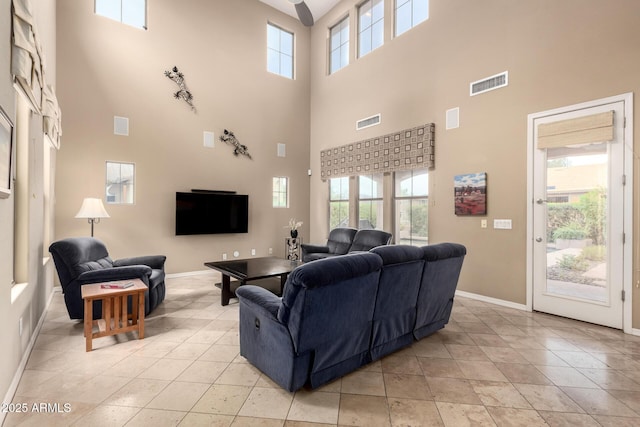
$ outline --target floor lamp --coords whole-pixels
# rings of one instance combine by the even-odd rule
[[[109,218],[110,216],[106,211],[103,204],[101,199],[97,198],[85,198],[80,209],[74,218],[87,218],[91,226],[91,237],[95,236],[94,235],[94,223],[99,223],[101,218]]]

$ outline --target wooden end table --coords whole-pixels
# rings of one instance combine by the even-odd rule
[[[144,339],[144,316],[145,312],[144,295],[147,287],[141,279],[132,279],[131,280],[115,281],[83,285],[80,290],[84,301],[84,334],[86,341],[86,352],[92,351],[92,339],[138,330],[138,339]],[[102,300],[102,319],[93,320],[93,301]],[[101,286],[107,286],[128,283],[133,283],[132,287],[117,289],[106,289]],[[128,296],[132,296],[132,313],[128,314]],[[99,332],[93,332],[93,327],[97,325]]]

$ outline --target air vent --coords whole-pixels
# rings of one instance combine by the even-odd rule
[[[470,96],[476,95],[500,88],[508,85],[508,71],[471,83],[470,86]]]
[[[376,114],[376,115],[363,119],[360,120],[356,122],[356,130],[360,130],[366,128],[380,124],[381,120],[381,114]]]

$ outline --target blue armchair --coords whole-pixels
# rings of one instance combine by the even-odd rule
[[[166,294],[164,265],[166,257],[161,255],[126,258],[114,261],[110,258],[106,247],[100,240],[89,237],[66,238],[51,244],[49,250],[53,257],[62,288],[68,312],[71,319],[84,319],[84,306],[81,294],[81,286],[85,284],[139,278],[147,285],[148,289],[145,293],[145,314],[148,314],[163,301]],[[100,318],[102,313],[101,302],[95,302],[93,309],[94,319]]]
[[[304,244],[301,245],[302,253],[302,261],[305,262],[321,259],[337,255],[342,255],[347,254],[352,244],[354,237],[358,231],[357,229],[345,227],[339,227],[330,231],[326,245]]]

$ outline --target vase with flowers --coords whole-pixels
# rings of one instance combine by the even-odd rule
[[[288,225],[283,228],[289,228],[291,238],[296,239],[298,236],[298,228],[303,225],[303,221],[296,221],[296,219],[295,218],[291,218]]]

